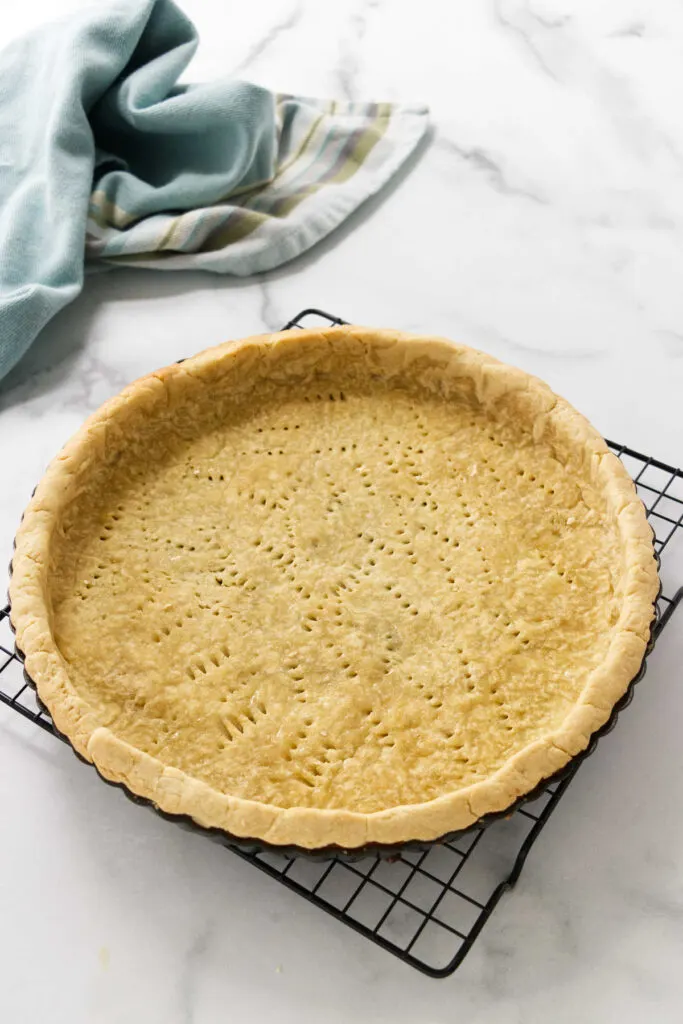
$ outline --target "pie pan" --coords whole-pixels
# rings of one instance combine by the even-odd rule
[[[447,838],[511,812],[575,766],[613,721],[643,669],[658,583],[650,529],[631,479],[591,426],[543,383],[481,353],[441,339],[348,327],[253,338],[222,346],[138,381],[94,415],[56,458],[36,491],[19,530],[11,586],[12,621],[29,678],[60,733],[103,777],[137,798],[228,843],[321,855],[386,853]]]

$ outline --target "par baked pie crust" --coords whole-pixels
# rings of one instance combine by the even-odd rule
[[[94,414],[52,462],[34,494],[18,532],[10,592],[12,619],[28,670],[57,727],[100,773],[163,809],[240,837],[313,848],[434,839],[509,806],[585,748],[641,666],[658,586],[650,527],[629,475],[588,422],[543,383],[478,351],[445,340],[354,327],[259,336],[214,348],[134,382]]]

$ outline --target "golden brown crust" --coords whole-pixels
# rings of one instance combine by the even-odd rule
[[[477,351],[437,338],[413,337],[395,332],[342,327],[320,332],[289,332],[228,343],[140,379],[98,410],[52,462],[30,502],[17,535],[10,594],[18,647],[24,652],[27,669],[57,726],[83,757],[94,763],[102,774],[171,813],[187,814],[203,826],[221,828],[237,836],[314,848],[335,844],[352,849],[368,842],[387,843],[432,839],[471,824],[483,814],[503,810],[587,746],[591,734],[600,728],[638,670],[644,656],[658,584],[649,524],[630,477],[589,423],[542,382]],[[224,377],[238,390],[246,367],[264,377],[306,373],[314,348],[316,365],[325,359],[324,351],[341,345],[362,354],[373,372],[392,378],[409,367],[422,382],[448,396],[462,387],[471,388],[482,407],[499,415],[503,409],[529,423],[535,439],[550,443],[558,459],[569,469],[583,474],[603,497],[616,518],[626,568],[621,581],[619,617],[613,627],[606,657],[590,674],[577,701],[559,727],[515,754],[489,778],[426,802],[366,813],[311,807],[278,807],[226,794],[132,746],[105,726],[77,691],[54,637],[50,596],[51,547],[64,510],[86,478],[115,449],[121,433],[167,406],[186,401]]]

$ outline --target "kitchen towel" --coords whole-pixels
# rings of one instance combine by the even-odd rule
[[[103,266],[124,265],[163,269],[203,269],[219,273],[249,275],[276,267],[311,247],[386,183],[418,143],[427,126],[427,109],[379,103],[336,102],[275,94],[259,86],[230,78],[196,86],[178,83],[199,42],[193,24],[171,0],[102,0],[59,23],[45,26],[11,45],[0,56],[0,378],[16,363],[48,320],[82,289],[85,260]]]

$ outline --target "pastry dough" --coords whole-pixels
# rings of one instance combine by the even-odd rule
[[[582,750],[636,674],[644,656],[658,584],[650,528],[630,477],[588,422],[539,380],[471,349],[441,339],[338,326],[324,331],[287,332],[224,345],[137,381],[93,415],[51,464],[27,510],[18,535],[11,590],[12,618],[27,669],[58,728],[101,773],[162,808],[235,835],[311,848],[431,840],[507,807]]]

